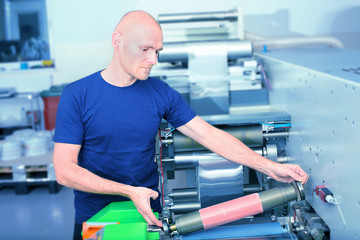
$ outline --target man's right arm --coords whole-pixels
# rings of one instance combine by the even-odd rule
[[[131,199],[137,208],[139,212],[149,224],[153,225],[162,226],[162,223],[156,217],[151,210],[150,203],[150,198],[156,199],[158,197],[158,193],[150,189],[141,187],[135,187],[102,178],[83,168],[78,165],[78,156],[81,146],[81,145],[61,143],[55,143],[54,150],[54,166],[57,180],[59,184],[82,191],[100,194],[120,195]]]

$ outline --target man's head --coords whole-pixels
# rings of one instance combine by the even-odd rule
[[[117,61],[116,65],[118,65],[122,70],[135,79],[144,80],[148,78],[151,69],[157,62],[157,58],[158,52],[163,48],[162,37],[162,31],[160,25],[151,15],[143,11],[133,11],[124,15],[116,27],[112,37],[112,44],[114,48],[114,57],[113,61]]]

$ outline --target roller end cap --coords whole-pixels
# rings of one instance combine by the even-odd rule
[[[305,200],[305,195],[303,186],[301,182],[292,181],[294,182],[291,183],[294,188],[296,192],[297,198],[296,200],[298,201]]]

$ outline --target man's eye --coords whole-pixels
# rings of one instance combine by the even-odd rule
[[[149,49],[146,48],[143,48],[142,51],[145,52]]]

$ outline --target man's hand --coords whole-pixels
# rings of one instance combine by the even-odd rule
[[[271,169],[269,174],[268,175],[272,178],[278,181],[283,182],[289,183],[293,181],[297,181],[302,183],[303,185],[307,182],[309,177],[307,173],[300,167],[298,165],[288,164],[276,164]]]
[[[134,187],[134,189],[128,197],[132,200],[136,207],[138,211],[144,218],[148,224],[153,225],[157,225],[158,227],[162,227],[162,222],[158,220],[154,214],[151,209],[150,202],[150,197],[154,200],[158,197],[159,193],[148,188],[140,187]]]

